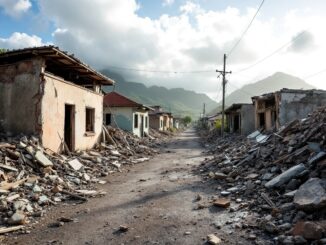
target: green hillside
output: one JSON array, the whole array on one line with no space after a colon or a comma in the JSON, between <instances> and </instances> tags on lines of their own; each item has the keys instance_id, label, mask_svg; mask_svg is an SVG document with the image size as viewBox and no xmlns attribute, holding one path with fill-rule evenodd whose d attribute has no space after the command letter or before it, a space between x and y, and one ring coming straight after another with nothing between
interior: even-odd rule
<instances>
[{"instance_id":1,"label":"green hillside","mask_svg":"<svg viewBox=\"0 0 326 245\"><path fill-rule=\"evenodd\" d=\"M100 72L117 81L114 90L130 98L146 105L160 105L166 110L171 112L176 115L184 116L189 115L193 118L197 118L203 109L203 104L206 103L206 111L210 111L214 109L217 105L217 103L211 99L205 94L198 93L180 88L168 89L164 87L158 86L154 86L148 87L141 83L135 82L126 81L121 75L112 72L108 70L104 70ZM104 91L107 92L112 91L112 87L104 87Z\"/></svg>"}]
</instances>

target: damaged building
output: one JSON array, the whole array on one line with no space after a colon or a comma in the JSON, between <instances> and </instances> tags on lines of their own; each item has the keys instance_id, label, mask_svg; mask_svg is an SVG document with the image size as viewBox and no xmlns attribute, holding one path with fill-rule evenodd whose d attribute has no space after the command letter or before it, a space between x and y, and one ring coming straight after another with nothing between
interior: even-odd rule
<instances>
[{"instance_id":1,"label":"damaged building","mask_svg":"<svg viewBox=\"0 0 326 245\"><path fill-rule=\"evenodd\" d=\"M255 116L255 128L268 130L277 129L289 122L296 119L302 119L308 116L308 114L315 110L317 108L326 105L326 91L313 89L311 90L287 89L282 89L276 92L265 94L259 96L251 97L254 104Z\"/></svg>"},{"instance_id":2,"label":"damaged building","mask_svg":"<svg viewBox=\"0 0 326 245\"><path fill-rule=\"evenodd\" d=\"M245 135L250 134L253 130L254 132L255 127L254 120L255 122L254 112L254 108L253 104L243 103L236 103L238 104L233 104L225 110L227 126L228 130L229 128L230 133L237 133Z\"/></svg>"},{"instance_id":3,"label":"damaged building","mask_svg":"<svg viewBox=\"0 0 326 245\"><path fill-rule=\"evenodd\" d=\"M150 128L152 128L161 131L165 131L171 128L173 128L173 118L172 113L164 111L162 107L160 106L151 106L154 110L149 112L150 122Z\"/></svg>"},{"instance_id":4,"label":"damaged building","mask_svg":"<svg viewBox=\"0 0 326 245\"><path fill-rule=\"evenodd\" d=\"M144 105L134 101L116 92L110 92L104 96L104 114L105 124L110 126L117 127L130 132L139 137L143 137L149 134L149 117L148 112L152 109Z\"/></svg>"},{"instance_id":5,"label":"damaged building","mask_svg":"<svg viewBox=\"0 0 326 245\"><path fill-rule=\"evenodd\" d=\"M60 153L66 146L72 151L92 148L98 141L101 135L103 119L103 97L101 90L101 85L113 85L114 81L94 70L73 56L66 53L53 46L31 48L11 51L0 54L0 131L15 135L19 134L38 135L44 147Z\"/></svg>"}]
</instances>

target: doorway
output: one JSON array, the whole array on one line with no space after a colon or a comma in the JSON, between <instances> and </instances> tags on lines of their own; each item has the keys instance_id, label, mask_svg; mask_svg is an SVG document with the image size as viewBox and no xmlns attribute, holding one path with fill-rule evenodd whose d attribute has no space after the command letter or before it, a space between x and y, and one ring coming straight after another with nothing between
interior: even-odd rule
<instances>
[{"instance_id":1,"label":"doorway","mask_svg":"<svg viewBox=\"0 0 326 245\"><path fill-rule=\"evenodd\" d=\"M70 151L74 151L75 145L74 139L75 131L74 133L75 125L75 106L73 105L65 104L65 110L64 129L64 141L69 149Z\"/></svg>"},{"instance_id":2,"label":"doorway","mask_svg":"<svg viewBox=\"0 0 326 245\"><path fill-rule=\"evenodd\" d=\"M144 117L142 114L141 116L140 131L141 138L142 137L144 137Z\"/></svg>"}]
</instances>

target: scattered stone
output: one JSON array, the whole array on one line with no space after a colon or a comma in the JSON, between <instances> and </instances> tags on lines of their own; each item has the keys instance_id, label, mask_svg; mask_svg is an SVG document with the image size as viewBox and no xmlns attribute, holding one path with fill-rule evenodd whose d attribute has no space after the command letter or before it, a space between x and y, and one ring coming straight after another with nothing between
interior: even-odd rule
<instances>
[{"instance_id":1,"label":"scattered stone","mask_svg":"<svg viewBox=\"0 0 326 245\"><path fill-rule=\"evenodd\" d=\"M207 237L207 241L208 243L213 245L220 244L222 241L220 238L213 234L209 234Z\"/></svg>"},{"instance_id":2,"label":"scattered stone","mask_svg":"<svg viewBox=\"0 0 326 245\"><path fill-rule=\"evenodd\" d=\"M294 199L294 203L299 209L308 210L325 207L326 205L326 191L325 189L326 185L326 181L318 178L311 178L301 186L295 194Z\"/></svg>"},{"instance_id":3,"label":"scattered stone","mask_svg":"<svg viewBox=\"0 0 326 245\"><path fill-rule=\"evenodd\" d=\"M213 203L213 205L219 207L226 208L230 206L230 200L225 198L220 198L216 199Z\"/></svg>"},{"instance_id":4,"label":"scattered stone","mask_svg":"<svg viewBox=\"0 0 326 245\"><path fill-rule=\"evenodd\" d=\"M295 236L301 236L306 239L309 240L318 240L322 238L324 230L319 224L315 222L306 221L304 222L298 222L294 227L292 233Z\"/></svg>"},{"instance_id":5,"label":"scattered stone","mask_svg":"<svg viewBox=\"0 0 326 245\"><path fill-rule=\"evenodd\" d=\"M280 187L298 175L306 169L303 163L300 164L295 166L294 166L287 170L281 174L277 176L265 184L265 187L268 188L276 188Z\"/></svg>"},{"instance_id":6,"label":"scattered stone","mask_svg":"<svg viewBox=\"0 0 326 245\"><path fill-rule=\"evenodd\" d=\"M26 223L26 217L24 213L18 211L14 213L8 220L8 224L13 225L22 225Z\"/></svg>"},{"instance_id":7,"label":"scattered stone","mask_svg":"<svg viewBox=\"0 0 326 245\"><path fill-rule=\"evenodd\" d=\"M53 166L53 163L40 151L36 151L35 158L43 167Z\"/></svg>"},{"instance_id":8,"label":"scattered stone","mask_svg":"<svg viewBox=\"0 0 326 245\"><path fill-rule=\"evenodd\" d=\"M82 170L81 169L83 166L78 159L74 159L70 161L68 161L69 166L75 170L76 171Z\"/></svg>"}]
</instances>

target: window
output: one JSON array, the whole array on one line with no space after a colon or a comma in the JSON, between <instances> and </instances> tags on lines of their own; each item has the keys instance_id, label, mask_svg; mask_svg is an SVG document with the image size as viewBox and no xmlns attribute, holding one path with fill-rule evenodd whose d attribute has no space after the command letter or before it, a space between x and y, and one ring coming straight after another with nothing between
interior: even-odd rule
<instances>
[{"instance_id":1,"label":"window","mask_svg":"<svg viewBox=\"0 0 326 245\"><path fill-rule=\"evenodd\" d=\"M148 116L145 116L145 128L149 127L148 126Z\"/></svg>"},{"instance_id":2,"label":"window","mask_svg":"<svg viewBox=\"0 0 326 245\"><path fill-rule=\"evenodd\" d=\"M106 125L111 125L111 114L109 113L107 114L106 115Z\"/></svg>"},{"instance_id":3,"label":"window","mask_svg":"<svg viewBox=\"0 0 326 245\"><path fill-rule=\"evenodd\" d=\"M134 114L134 128L138 128L138 114Z\"/></svg>"},{"instance_id":4,"label":"window","mask_svg":"<svg viewBox=\"0 0 326 245\"><path fill-rule=\"evenodd\" d=\"M163 127L163 120L160 120L160 127Z\"/></svg>"},{"instance_id":5,"label":"window","mask_svg":"<svg viewBox=\"0 0 326 245\"><path fill-rule=\"evenodd\" d=\"M94 126L95 118L95 109L93 108L86 108L86 132L95 132Z\"/></svg>"}]
</instances>

